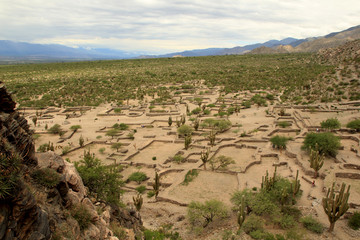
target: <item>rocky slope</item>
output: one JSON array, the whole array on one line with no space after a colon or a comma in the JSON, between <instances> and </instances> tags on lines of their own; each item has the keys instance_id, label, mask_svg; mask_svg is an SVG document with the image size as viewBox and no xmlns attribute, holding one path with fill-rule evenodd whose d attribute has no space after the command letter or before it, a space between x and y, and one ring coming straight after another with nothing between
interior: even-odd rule
<instances>
[{"instance_id":1,"label":"rocky slope","mask_svg":"<svg viewBox=\"0 0 360 240\"><path fill-rule=\"evenodd\" d=\"M65 161L53 152L49 152L36 155L32 138L28 123L15 109L16 104L6 90L4 84L0 82L0 239L32 239L36 240L43 239L118 239L114 234L113 229L123 231L122 237L134 235L142 229L141 217L134 211L130 211L116 207L107 206L103 203L95 203L87 195L87 191L80 177L73 164ZM52 169L52 173L57 176L58 180L54 186L45 186L34 180L34 172L46 173L46 169ZM84 211L88 216L90 224L84 228L81 222ZM76 211L79 215L75 216Z\"/></svg>"}]
</instances>

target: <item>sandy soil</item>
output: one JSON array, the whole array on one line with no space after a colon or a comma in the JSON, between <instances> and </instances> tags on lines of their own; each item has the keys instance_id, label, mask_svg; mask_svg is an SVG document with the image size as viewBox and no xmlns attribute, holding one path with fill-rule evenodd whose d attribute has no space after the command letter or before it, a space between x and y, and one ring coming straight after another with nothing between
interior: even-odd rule
<instances>
[{"instance_id":1,"label":"sandy soil","mask_svg":"<svg viewBox=\"0 0 360 240\"><path fill-rule=\"evenodd\" d=\"M288 144L287 151L296 154L296 158L288 156L285 151L274 150L268 141L273 130L280 129L276 123L283 120L278 116L279 108L253 106L229 117L233 125L242 124L217 135L217 143L211 150L211 156L216 153L215 157L222 155L231 157L236 162L228 167L228 172L214 172L208 167L205 171L201 165L200 154L208 144L205 140L194 143L188 150L184 149L183 139L177 137L175 119L186 113L185 104L177 104L156 107L151 110L165 110L158 116L150 116L149 104L144 108L140 108L137 101L130 101L130 110L122 110L121 114L116 115L109 104L83 111L77 110L67 111L77 116L67 118L65 109L54 109L58 112L45 113L52 119L39 119L36 128L30 119L35 115L35 110L27 110L23 112L38 136L36 147L49 142L53 143L58 154L62 154L66 147L68 152L62 156L71 161L80 161L85 150L90 150L105 164L122 164L124 168L123 175L125 181L134 171L143 171L149 178L144 184L150 191L155 171L159 172L163 185L158 196L171 201L167 202L161 200L157 202L144 196L144 203L141 214L145 227L156 228L169 223L174 224L174 229L180 232L184 239L194 238L193 234L188 231L189 225L185 218L187 208L183 206L193 201L203 201L211 199L222 200L230 209L231 205L230 198L233 193L244 188L260 187L262 177L267 170L272 173L276 163L287 162L278 168L278 174L293 179L298 169L300 173L301 188L303 193L297 205L302 209L304 214L312 213L325 226L330 226L321 206L321 200L325 195L324 188L330 187L334 180L338 185L344 182L351 185L350 203L356 204L348 211L353 213L360 205L360 180L336 177L337 172L360 173L360 170L344 168L344 164L349 163L360 165L360 152L359 141L360 135L341 131L335 133L340 136L351 136L358 140L341 139L344 150L340 150L336 159L327 159L319 174L324 174L324 179L316 179L316 188L304 179L313 181L308 161L309 155L300 149L305 135L310 126L319 126L322 121L336 116L343 125L349 121L360 117L360 111L316 112L312 112L286 107L286 112L290 114L292 126L284 129L297 129L302 131L294 132L279 132L275 134L294 138ZM334 233L315 236L305 231L308 239L320 238L341 239L359 239L359 233L348 228L343 217L336 224ZM236 229L236 221L228 222L220 228L210 226L209 230L201 239L219 239L224 229ZM114 138L105 135L114 123L127 123L131 127ZM129 207L133 207L132 198L138 183L128 182L126 186L123 200ZM66 131L63 137L46 133L45 124L50 127L57 123ZM199 175L187 185L182 184L186 173L192 169L199 169ZM178 164L167 160L180 151L188 161ZM206 104L215 103L219 93L202 95ZM72 132L69 128L73 125L81 125L81 129L68 139ZM124 143L118 152L110 146L117 142ZM79 139L81 135L85 141L85 147L79 148ZM200 133L193 136L193 141L205 139ZM171 112L174 123L169 128L167 122ZM199 106L185 99L191 110ZM128 133L133 133L134 140L128 138ZM254 148L238 147L243 144ZM322 109L329 109L325 104ZM248 136L241 136L245 131ZM186 123L190 125L189 116ZM209 118L203 115L200 119ZM252 97L249 92L246 97ZM184 94L183 99L189 97ZM229 144L233 146L221 147ZM218 113L214 110L212 114ZM139 114L135 116L130 113Z\"/></svg>"}]
</instances>

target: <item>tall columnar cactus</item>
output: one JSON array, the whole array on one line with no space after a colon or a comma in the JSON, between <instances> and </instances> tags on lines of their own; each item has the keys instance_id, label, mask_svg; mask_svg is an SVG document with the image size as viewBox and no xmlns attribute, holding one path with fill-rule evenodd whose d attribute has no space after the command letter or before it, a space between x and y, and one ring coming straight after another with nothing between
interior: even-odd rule
<instances>
[{"instance_id":1,"label":"tall columnar cactus","mask_svg":"<svg viewBox=\"0 0 360 240\"><path fill-rule=\"evenodd\" d=\"M155 199L156 201L159 193L160 187L161 184L160 183L160 178L157 172L155 172L155 175L153 187L155 194Z\"/></svg>"},{"instance_id":2,"label":"tall columnar cactus","mask_svg":"<svg viewBox=\"0 0 360 240\"><path fill-rule=\"evenodd\" d=\"M210 132L208 137L210 145L213 146L215 145L216 136L216 132L214 130L210 131Z\"/></svg>"},{"instance_id":3,"label":"tall columnar cactus","mask_svg":"<svg viewBox=\"0 0 360 240\"><path fill-rule=\"evenodd\" d=\"M185 138L185 144L184 142L185 146L186 151L189 147L192 141L191 135L186 135Z\"/></svg>"},{"instance_id":4,"label":"tall columnar cactus","mask_svg":"<svg viewBox=\"0 0 360 240\"><path fill-rule=\"evenodd\" d=\"M197 131L199 127L200 123L199 117L198 119L197 117L194 121L194 127L195 131Z\"/></svg>"},{"instance_id":5,"label":"tall columnar cactus","mask_svg":"<svg viewBox=\"0 0 360 240\"><path fill-rule=\"evenodd\" d=\"M301 186L299 178L298 180L299 171L298 169L297 172L296 177L294 183L291 184L292 198L293 204L295 204L295 198L297 194L300 190L300 186Z\"/></svg>"},{"instance_id":6,"label":"tall columnar cactus","mask_svg":"<svg viewBox=\"0 0 360 240\"><path fill-rule=\"evenodd\" d=\"M318 176L318 172L321 168L323 166L325 157L324 154L320 154L319 149L318 151L318 146L316 143L315 150L311 149L310 153L310 157L309 161L310 163L310 167L315 170L314 178L317 178Z\"/></svg>"},{"instance_id":7,"label":"tall columnar cactus","mask_svg":"<svg viewBox=\"0 0 360 240\"><path fill-rule=\"evenodd\" d=\"M201 155L200 157L203 163L204 169L205 171L206 169L206 164L209 160L210 149L208 147L207 151L203 151L202 150Z\"/></svg>"},{"instance_id":8,"label":"tall columnar cactus","mask_svg":"<svg viewBox=\"0 0 360 240\"><path fill-rule=\"evenodd\" d=\"M170 128L173 122L172 118L173 117L169 116L168 121L168 125Z\"/></svg>"},{"instance_id":9,"label":"tall columnar cactus","mask_svg":"<svg viewBox=\"0 0 360 240\"><path fill-rule=\"evenodd\" d=\"M273 187L276 181L276 176L277 168L275 165L275 169L274 172L273 177L268 178L270 177L269 176L268 171L266 171L266 175L262 177L262 179L261 188L267 190L265 191L270 191Z\"/></svg>"},{"instance_id":10,"label":"tall columnar cactus","mask_svg":"<svg viewBox=\"0 0 360 240\"><path fill-rule=\"evenodd\" d=\"M186 121L186 118L184 113L181 117L181 125L184 125Z\"/></svg>"},{"instance_id":11,"label":"tall columnar cactus","mask_svg":"<svg viewBox=\"0 0 360 240\"><path fill-rule=\"evenodd\" d=\"M143 199L141 195L139 194L138 193L136 197L133 196L133 201L136 208L138 212L139 212L141 208L143 203Z\"/></svg>"},{"instance_id":12,"label":"tall columnar cactus","mask_svg":"<svg viewBox=\"0 0 360 240\"><path fill-rule=\"evenodd\" d=\"M348 201L350 193L349 191L350 189L350 184L348 187L346 193L345 192L346 184L344 183L343 182L339 193L336 195L334 190L335 182L334 182L331 189L329 187L327 194L327 196L322 199L323 206L324 210L328 217L330 224L329 230L327 231L332 232L334 229L335 223L349 208Z\"/></svg>"},{"instance_id":13,"label":"tall columnar cactus","mask_svg":"<svg viewBox=\"0 0 360 240\"><path fill-rule=\"evenodd\" d=\"M246 196L242 195L241 204L239 208L239 210L237 220L239 226L239 230L240 229L242 225L245 220L246 215L245 206L245 197Z\"/></svg>"}]
</instances>

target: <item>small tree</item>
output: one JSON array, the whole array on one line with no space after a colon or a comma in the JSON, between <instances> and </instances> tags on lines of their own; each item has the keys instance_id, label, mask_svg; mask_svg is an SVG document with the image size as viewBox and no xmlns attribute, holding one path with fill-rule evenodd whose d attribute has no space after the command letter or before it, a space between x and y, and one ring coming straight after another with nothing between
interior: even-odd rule
<instances>
[{"instance_id":1,"label":"small tree","mask_svg":"<svg viewBox=\"0 0 360 240\"><path fill-rule=\"evenodd\" d=\"M220 169L220 170L224 170L226 169L228 165L236 163L235 162L231 157L223 156L225 155L221 155L215 158L212 158L209 162L210 165L212 170L214 171Z\"/></svg>"},{"instance_id":2,"label":"small tree","mask_svg":"<svg viewBox=\"0 0 360 240\"><path fill-rule=\"evenodd\" d=\"M310 152L310 160L309 158L310 166L313 170L314 168L315 173L314 176L315 180L318 176L318 172L322 167L323 166L325 157L324 154L320 154L319 149L318 151L318 146L316 143L315 150L311 149Z\"/></svg>"},{"instance_id":3,"label":"small tree","mask_svg":"<svg viewBox=\"0 0 360 240\"><path fill-rule=\"evenodd\" d=\"M332 130L337 129L341 127L341 123L339 122L337 118L330 118L326 120L321 122L321 127L328 130Z\"/></svg>"},{"instance_id":4,"label":"small tree","mask_svg":"<svg viewBox=\"0 0 360 240\"><path fill-rule=\"evenodd\" d=\"M308 133L305 138L302 148L303 150L307 150L309 151L317 146L318 146L318 150L320 154L322 154L334 157L337 155L338 150L340 147L340 142L339 137L335 136L334 134L329 132L324 132L326 133Z\"/></svg>"},{"instance_id":5,"label":"small tree","mask_svg":"<svg viewBox=\"0 0 360 240\"><path fill-rule=\"evenodd\" d=\"M119 130L115 129L112 129L108 130L105 134L106 136L110 136L112 139L119 134Z\"/></svg>"},{"instance_id":6,"label":"small tree","mask_svg":"<svg viewBox=\"0 0 360 240\"><path fill-rule=\"evenodd\" d=\"M187 217L188 215L189 220L192 225L200 225L205 228L211 222L216 218L224 218L228 216L228 211L225 205L221 202L217 200L209 200L204 203L193 201L188 205Z\"/></svg>"},{"instance_id":7,"label":"small tree","mask_svg":"<svg viewBox=\"0 0 360 240\"><path fill-rule=\"evenodd\" d=\"M118 142L117 143L113 143L111 146L112 149L116 149L117 153L122 146L122 143Z\"/></svg>"},{"instance_id":8,"label":"small tree","mask_svg":"<svg viewBox=\"0 0 360 240\"><path fill-rule=\"evenodd\" d=\"M62 129L60 125L58 124L53 125L50 129L49 127L48 131L49 133L54 134L60 134L62 131Z\"/></svg>"},{"instance_id":9,"label":"small tree","mask_svg":"<svg viewBox=\"0 0 360 240\"><path fill-rule=\"evenodd\" d=\"M191 126L187 125L184 125L180 126L177 130L178 134L181 136L190 136L192 134L193 130L193 128Z\"/></svg>"},{"instance_id":10,"label":"small tree","mask_svg":"<svg viewBox=\"0 0 360 240\"><path fill-rule=\"evenodd\" d=\"M360 132L360 119L356 119L358 120L354 120L348 123L347 123L346 127L354 130L357 132Z\"/></svg>"},{"instance_id":11,"label":"small tree","mask_svg":"<svg viewBox=\"0 0 360 240\"><path fill-rule=\"evenodd\" d=\"M75 132L80 129L81 129L81 126L79 125L74 125L70 127L70 131L71 130Z\"/></svg>"},{"instance_id":12,"label":"small tree","mask_svg":"<svg viewBox=\"0 0 360 240\"><path fill-rule=\"evenodd\" d=\"M346 194L345 192L346 184L344 183L343 182L340 191L336 196L334 188L335 186L335 182L334 182L331 189L329 187L327 194L327 196L322 199L323 206L324 210L328 217L330 224L329 230L327 231L332 232L334 229L335 223L349 208L348 201L350 193L349 194L350 186L351 185L348 186Z\"/></svg>"}]
</instances>

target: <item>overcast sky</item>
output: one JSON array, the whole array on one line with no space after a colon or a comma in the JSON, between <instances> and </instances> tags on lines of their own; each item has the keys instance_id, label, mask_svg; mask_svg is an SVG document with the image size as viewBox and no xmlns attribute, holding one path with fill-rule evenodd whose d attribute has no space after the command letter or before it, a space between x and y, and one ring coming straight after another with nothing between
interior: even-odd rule
<instances>
[{"instance_id":1,"label":"overcast sky","mask_svg":"<svg viewBox=\"0 0 360 240\"><path fill-rule=\"evenodd\" d=\"M287 37L302 38L314 36L321 36L336 31L340 31L360 24L360 0L56 0L0 0L0 39L38 43L57 43L69 46L96 47L104 47L130 51L138 50L156 53L162 53L212 47L229 47L240 46L275 39L279 40Z\"/></svg>"}]
</instances>

